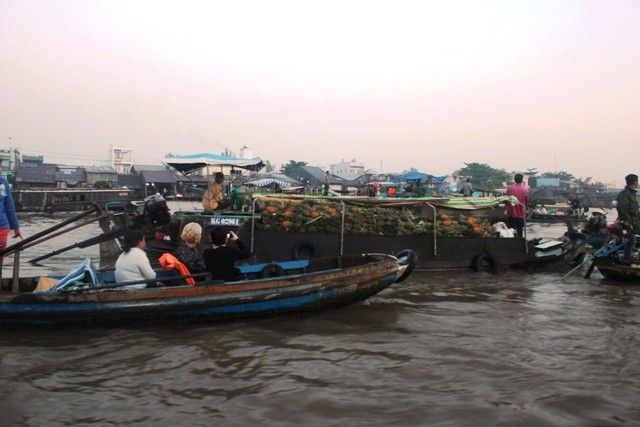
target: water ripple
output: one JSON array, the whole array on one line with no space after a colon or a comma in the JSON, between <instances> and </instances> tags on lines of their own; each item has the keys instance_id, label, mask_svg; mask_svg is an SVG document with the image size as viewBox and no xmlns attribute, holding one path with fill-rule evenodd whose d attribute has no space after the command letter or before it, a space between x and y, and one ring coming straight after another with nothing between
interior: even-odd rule
<instances>
[{"instance_id":1,"label":"water ripple","mask_svg":"<svg viewBox=\"0 0 640 427\"><path fill-rule=\"evenodd\" d=\"M273 426L403 425L472 426L478 425L539 426L640 426L640 309L640 289L604 280L596 274L586 281L579 271L563 279L564 272L533 273L505 270L500 276L469 271L419 273L362 303L317 313L206 325L183 325L142 328L45 331L4 331L0 338L0 412L6 425L25 426L161 426L176 425Z\"/></svg>"}]
</instances>

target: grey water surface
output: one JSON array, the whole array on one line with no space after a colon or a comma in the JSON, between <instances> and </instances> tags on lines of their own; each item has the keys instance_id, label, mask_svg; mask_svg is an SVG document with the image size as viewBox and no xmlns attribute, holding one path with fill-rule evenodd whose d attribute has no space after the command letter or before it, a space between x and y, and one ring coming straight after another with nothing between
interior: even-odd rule
<instances>
[{"instance_id":1,"label":"grey water surface","mask_svg":"<svg viewBox=\"0 0 640 427\"><path fill-rule=\"evenodd\" d=\"M42 331L0 330L0 425L15 426L406 426L640 426L640 288L603 280L596 271L590 279L583 279L584 269L561 280L566 270L533 273L509 269L498 275L460 271L418 273L360 304L308 314L212 324ZM63 271L86 256L97 256L97 247L72 251L24 269L37 274L50 269ZM22 255L25 260L91 236L96 228L65 236L62 245L30 248ZM34 217L21 219L25 236L55 223L58 218ZM556 235L561 228L533 227L531 233ZM10 274L11 256L5 260L4 274Z\"/></svg>"}]
</instances>

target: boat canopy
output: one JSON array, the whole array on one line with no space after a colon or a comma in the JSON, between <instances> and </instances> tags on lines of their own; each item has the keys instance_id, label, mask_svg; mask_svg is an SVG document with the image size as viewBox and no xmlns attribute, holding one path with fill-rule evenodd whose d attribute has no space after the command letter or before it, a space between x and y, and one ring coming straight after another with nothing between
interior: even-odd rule
<instances>
[{"instance_id":1,"label":"boat canopy","mask_svg":"<svg viewBox=\"0 0 640 427\"><path fill-rule=\"evenodd\" d=\"M444 182L446 176L436 176L429 174L415 171L411 171L396 177L396 180L405 181L417 181L419 180L425 182L430 180L433 184L434 183L438 184Z\"/></svg>"},{"instance_id":2,"label":"boat canopy","mask_svg":"<svg viewBox=\"0 0 640 427\"><path fill-rule=\"evenodd\" d=\"M230 157L211 153L199 153L197 154L172 156L161 159L161 162L169 166L186 175L203 168L207 166L236 167L253 171L257 171L261 169L265 166L261 159L256 157L251 159Z\"/></svg>"},{"instance_id":3,"label":"boat canopy","mask_svg":"<svg viewBox=\"0 0 640 427\"><path fill-rule=\"evenodd\" d=\"M243 183L246 185L251 185L261 187L268 186L272 184L277 184L281 187L285 188L286 187L299 186L298 182L282 174L264 174L260 175L256 175L250 178Z\"/></svg>"}]
</instances>

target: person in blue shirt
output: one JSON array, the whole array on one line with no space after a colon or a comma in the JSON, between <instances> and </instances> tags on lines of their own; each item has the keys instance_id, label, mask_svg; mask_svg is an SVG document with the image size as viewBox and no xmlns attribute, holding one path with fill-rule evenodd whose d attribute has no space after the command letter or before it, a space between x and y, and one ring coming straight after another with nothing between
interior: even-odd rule
<instances>
[{"instance_id":1,"label":"person in blue shirt","mask_svg":"<svg viewBox=\"0 0 640 427\"><path fill-rule=\"evenodd\" d=\"M11 186L2 174L2 168L0 165L0 250L6 248L10 230L14 230L14 238L22 237L20 230L13 199L11 193ZM2 276L2 272L3 256L0 256L0 279Z\"/></svg>"}]
</instances>

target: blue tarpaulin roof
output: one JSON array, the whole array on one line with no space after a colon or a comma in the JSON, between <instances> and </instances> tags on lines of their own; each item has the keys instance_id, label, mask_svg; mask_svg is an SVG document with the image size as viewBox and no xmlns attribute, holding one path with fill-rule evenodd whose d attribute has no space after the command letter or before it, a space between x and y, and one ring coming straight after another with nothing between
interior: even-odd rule
<instances>
[{"instance_id":1,"label":"blue tarpaulin roof","mask_svg":"<svg viewBox=\"0 0 640 427\"><path fill-rule=\"evenodd\" d=\"M432 183L441 183L445 180L446 176L435 176L430 174L418 172L417 171L413 171L397 176L395 180L406 181L415 181L420 180L424 182L431 180Z\"/></svg>"}]
</instances>

